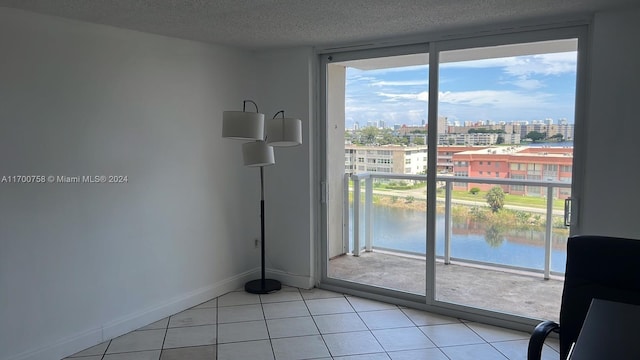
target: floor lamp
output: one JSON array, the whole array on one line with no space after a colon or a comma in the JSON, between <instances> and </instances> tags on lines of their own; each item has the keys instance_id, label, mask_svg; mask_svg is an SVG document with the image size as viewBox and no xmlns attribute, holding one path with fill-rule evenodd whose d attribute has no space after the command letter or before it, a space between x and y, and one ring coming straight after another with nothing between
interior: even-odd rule
<instances>
[{"instance_id":1,"label":"floor lamp","mask_svg":"<svg viewBox=\"0 0 640 360\"><path fill-rule=\"evenodd\" d=\"M257 294L267 294L281 289L281 283L277 280L266 278L265 265L265 255L266 251L265 238L264 178L264 166L275 165L275 159L273 147L283 147L300 145L302 141L302 131L301 120L292 118L285 118L284 111L277 112L272 119L268 120L265 133L264 114L259 113L256 103L250 100L243 100L243 111L223 111L223 127L222 134L223 138L250 141L242 144L243 161L245 166L260 168L260 192L261 246L261 278L247 282L244 287L247 292ZM250 103L255 106L256 112L246 112L246 103Z\"/></svg>"}]
</instances>

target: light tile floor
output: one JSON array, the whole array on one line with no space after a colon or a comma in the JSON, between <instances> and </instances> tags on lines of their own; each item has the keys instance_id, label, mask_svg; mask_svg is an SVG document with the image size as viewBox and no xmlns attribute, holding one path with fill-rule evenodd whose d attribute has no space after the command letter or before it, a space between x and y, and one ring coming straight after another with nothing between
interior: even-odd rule
<instances>
[{"instance_id":1,"label":"light tile floor","mask_svg":"<svg viewBox=\"0 0 640 360\"><path fill-rule=\"evenodd\" d=\"M255 295L240 291L229 293L119 337L72 355L68 360L170 360L179 359L200 360L225 359L276 360L317 359L408 360L419 359L442 360L525 359L529 334L473 322L462 321L458 319L319 289L303 290L286 286L280 292L266 295ZM559 359L557 341L551 340L543 350L543 360Z\"/></svg>"}]
</instances>

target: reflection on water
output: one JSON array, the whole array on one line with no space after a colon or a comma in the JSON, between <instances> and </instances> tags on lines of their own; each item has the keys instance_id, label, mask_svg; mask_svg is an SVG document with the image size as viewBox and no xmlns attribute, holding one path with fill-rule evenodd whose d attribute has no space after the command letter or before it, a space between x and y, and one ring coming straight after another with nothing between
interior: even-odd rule
<instances>
[{"instance_id":1,"label":"reflection on water","mask_svg":"<svg viewBox=\"0 0 640 360\"><path fill-rule=\"evenodd\" d=\"M545 235L544 231L530 230L505 229L499 226L493 226L466 219L460 222L454 219L452 225L451 248L451 257L542 270L544 270L544 243ZM426 254L426 213L414 210L373 205L372 221L373 243L374 247L393 249L422 254ZM553 235L552 242L551 271L564 273L566 258L566 236ZM444 256L444 215L440 214L437 216L436 243L436 255ZM364 215L360 224L364 224Z\"/></svg>"}]
</instances>

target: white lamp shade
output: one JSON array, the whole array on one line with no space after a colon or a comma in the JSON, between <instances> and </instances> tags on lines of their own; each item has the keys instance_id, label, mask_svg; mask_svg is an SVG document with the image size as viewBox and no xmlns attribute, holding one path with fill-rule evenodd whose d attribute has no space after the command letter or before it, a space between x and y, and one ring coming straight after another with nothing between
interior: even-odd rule
<instances>
[{"instance_id":1,"label":"white lamp shade","mask_svg":"<svg viewBox=\"0 0 640 360\"><path fill-rule=\"evenodd\" d=\"M242 144L243 160L245 166L255 167L262 166L266 166L275 164L275 160L273 147L268 145L263 141L256 141Z\"/></svg>"},{"instance_id":2,"label":"white lamp shade","mask_svg":"<svg viewBox=\"0 0 640 360\"><path fill-rule=\"evenodd\" d=\"M223 122L222 137L240 140L264 140L264 114L258 113L239 111L223 111Z\"/></svg>"},{"instance_id":3,"label":"white lamp shade","mask_svg":"<svg viewBox=\"0 0 640 360\"><path fill-rule=\"evenodd\" d=\"M267 121L267 141L269 145L279 147L294 146L302 144L302 124L301 120L292 118L275 118Z\"/></svg>"}]
</instances>

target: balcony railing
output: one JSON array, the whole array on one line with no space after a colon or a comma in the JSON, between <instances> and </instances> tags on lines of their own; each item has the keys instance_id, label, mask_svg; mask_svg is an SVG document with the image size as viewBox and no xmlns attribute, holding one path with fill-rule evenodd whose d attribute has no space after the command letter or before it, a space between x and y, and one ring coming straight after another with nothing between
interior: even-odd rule
<instances>
[{"instance_id":1,"label":"balcony railing","mask_svg":"<svg viewBox=\"0 0 640 360\"><path fill-rule=\"evenodd\" d=\"M565 216L563 210L553 210L554 189L571 189L571 183L555 181L540 181L490 178L477 178L454 176L436 176L438 187L444 189L444 198L438 197L437 201L444 202L444 256L437 256L446 264L450 264L452 259L496 267L501 267L534 272L541 272L537 269L484 262L471 259L452 258L451 253L452 231L452 199L454 183L484 184L546 188L546 211L537 208L538 212L542 211L546 216L544 243L544 268L542 272L545 279L549 279L552 273L551 268L553 216ZM359 257L361 250L374 251L374 241L372 221L373 207L374 179L426 181L426 175L393 174L385 173L361 173L351 175L346 174L344 180L345 218L345 239L349 238L350 221L352 221L353 239L353 248L349 249L349 240L345 245L346 250ZM349 207L350 180L353 181L353 217L350 216ZM361 208L362 181L364 181L364 209ZM363 234L364 239L361 238L361 229ZM562 273L554 272L554 274L562 275Z\"/></svg>"}]
</instances>

